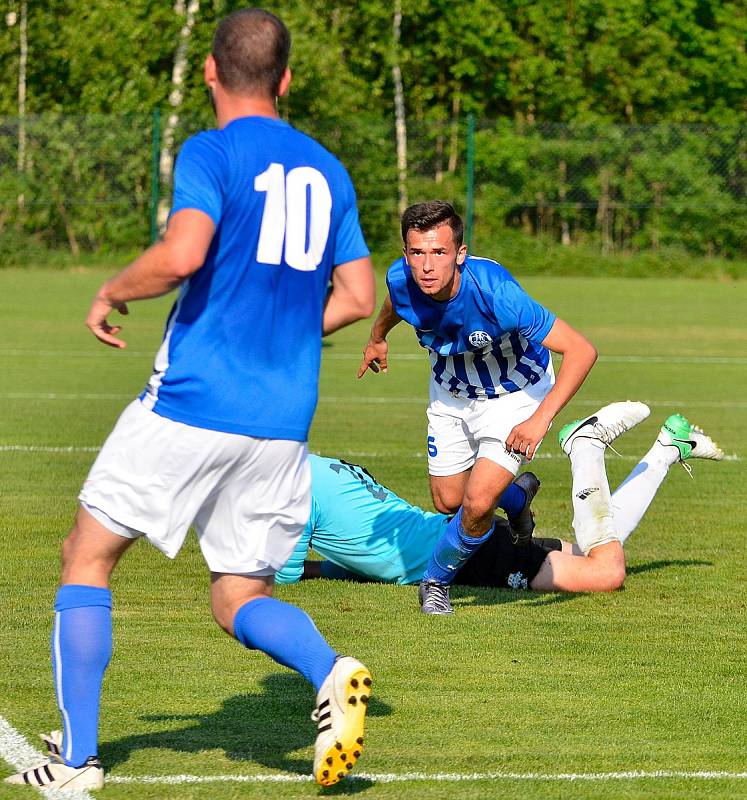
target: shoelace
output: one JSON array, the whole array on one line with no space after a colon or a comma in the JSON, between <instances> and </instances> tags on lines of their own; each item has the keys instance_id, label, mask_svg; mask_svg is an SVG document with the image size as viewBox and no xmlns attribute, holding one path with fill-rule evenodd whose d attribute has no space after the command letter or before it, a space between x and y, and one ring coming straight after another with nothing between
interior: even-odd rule
<instances>
[{"instance_id":1,"label":"shoelace","mask_svg":"<svg viewBox=\"0 0 747 800\"><path fill-rule=\"evenodd\" d=\"M619 457L623 456L612 446L611 442L616 438L626 432L630 428L623 422L619 422L606 425L596 422L593 427L595 433L603 443Z\"/></svg>"},{"instance_id":2,"label":"shoelace","mask_svg":"<svg viewBox=\"0 0 747 800\"><path fill-rule=\"evenodd\" d=\"M427 590L426 603L429 604L439 610L448 610L450 606L448 594L448 587L435 583L429 583L427 586Z\"/></svg>"}]
</instances>

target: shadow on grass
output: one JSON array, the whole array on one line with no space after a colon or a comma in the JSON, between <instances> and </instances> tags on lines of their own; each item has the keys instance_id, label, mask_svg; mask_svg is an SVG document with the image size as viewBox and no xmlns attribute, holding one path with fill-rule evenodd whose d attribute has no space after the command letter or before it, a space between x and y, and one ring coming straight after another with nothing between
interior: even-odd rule
<instances>
[{"instance_id":1,"label":"shadow on grass","mask_svg":"<svg viewBox=\"0 0 747 800\"><path fill-rule=\"evenodd\" d=\"M451 589L450 595L456 607L463 607L471 605L500 605L520 601L529 601L525 604L535 607L542 607L571 601L585 593L555 592L513 591L515 590L454 585ZM628 576L667 569L673 567L689 567L712 566L714 562L695 559L681 559L677 560L656 560L627 567L626 571Z\"/></svg>"},{"instance_id":2,"label":"shadow on grass","mask_svg":"<svg viewBox=\"0 0 747 800\"><path fill-rule=\"evenodd\" d=\"M103 743L100 748L101 761L110 769L126 762L134 751L145 749L162 749L185 753L196 753L218 749L223 751L228 759L238 762L251 762L273 769L308 775L313 771L311 759L291 757L290 753L313 744L317 726L309 719L313 703L313 694L305 680L296 674L278 673L263 678L263 693L235 695L226 699L218 712L202 715L147 715L140 718L150 722L187 722L192 724L159 732L138 734ZM393 712L390 706L372 696L368 713L372 716L387 716ZM335 793L355 793L367 788L371 781L356 780Z\"/></svg>"},{"instance_id":3,"label":"shadow on grass","mask_svg":"<svg viewBox=\"0 0 747 800\"><path fill-rule=\"evenodd\" d=\"M661 570L672 567L713 566L713 562L709 561L693 559L687 559L683 560L657 560L643 563L627 568L627 574L632 575Z\"/></svg>"}]
</instances>

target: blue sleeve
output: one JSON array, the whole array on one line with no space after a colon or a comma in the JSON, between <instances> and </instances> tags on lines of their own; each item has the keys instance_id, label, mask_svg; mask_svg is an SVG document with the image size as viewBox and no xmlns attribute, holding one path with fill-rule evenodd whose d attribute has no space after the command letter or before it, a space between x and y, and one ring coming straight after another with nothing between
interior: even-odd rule
<instances>
[{"instance_id":1,"label":"blue sleeve","mask_svg":"<svg viewBox=\"0 0 747 800\"><path fill-rule=\"evenodd\" d=\"M494 312L499 323L504 330L518 330L527 340L537 343L541 343L550 331L556 319L555 315L533 299L515 281L506 281L494 295Z\"/></svg>"},{"instance_id":2,"label":"blue sleeve","mask_svg":"<svg viewBox=\"0 0 747 800\"><path fill-rule=\"evenodd\" d=\"M333 265L339 265L368 256L370 252L366 244L360 225L355 193L350 179L345 172L345 192L347 196L346 207L344 214L336 232L335 241L335 249L333 255Z\"/></svg>"},{"instance_id":3,"label":"blue sleeve","mask_svg":"<svg viewBox=\"0 0 747 800\"><path fill-rule=\"evenodd\" d=\"M386 278L386 283L390 298L394 311L405 319L405 315L411 307L411 304L407 287L407 280L404 271L404 258L400 258L388 267Z\"/></svg>"},{"instance_id":4,"label":"blue sleeve","mask_svg":"<svg viewBox=\"0 0 747 800\"><path fill-rule=\"evenodd\" d=\"M223 173L223 154L214 137L207 133L201 133L187 140L184 144L177 158L174 175L174 190L171 214L184 209L196 209L208 215L217 227L222 216L224 178Z\"/></svg>"},{"instance_id":5,"label":"blue sleeve","mask_svg":"<svg viewBox=\"0 0 747 800\"><path fill-rule=\"evenodd\" d=\"M279 584L288 584L295 583L301 580L304 569L304 562L307 557L315 525L315 519L317 515L316 503L312 500L312 507L311 516L297 544L288 560L281 570L275 573L275 582Z\"/></svg>"}]
</instances>

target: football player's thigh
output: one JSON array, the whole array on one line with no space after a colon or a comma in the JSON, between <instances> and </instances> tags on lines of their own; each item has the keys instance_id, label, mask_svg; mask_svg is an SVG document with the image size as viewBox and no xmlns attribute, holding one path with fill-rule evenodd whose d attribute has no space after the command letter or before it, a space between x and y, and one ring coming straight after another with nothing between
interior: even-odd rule
<instances>
[{"instance_id":1,"label":"football player's thigh","mask_svg":"<svg viewBox=\"0 0 747 800\"><path fill-rule=\"evenodd\" d=\"M437 413L429 408L428 415L428 433L427 446L431 493L435 507L443 513L453 513L461 505L467 480L476 457L476 445L467 432L462 420L457 414L445 413Z\"/></svg>"},{"instance_id":2,"label":"football player's thigh","mask_svg":"<svg viewBox=\"0 0 747 800\"><path fill-rule=\"evenodd\" d=\"M201 550L211 572L256 577L269 577L284 565L292 553L308 519L311 505L310 472L304 443L283 440L253 439L248 436L246 460L234 468L230 480L224 482L203 505L195 520Z\"/></svg>"},{"instance_id":3,"label":"football player's thigh","mask_svg":"<svg viewBox=\"0 0 747 800\"><path fill-rule=\"evenodd\" d=\"M448 477L461 474L472 467L476 459L477 445L470 435L459 411L455 410L434 409L432 405L427 411L428 421L427 447L429 475L437 477Z\"/></svg>"}]
</instances>

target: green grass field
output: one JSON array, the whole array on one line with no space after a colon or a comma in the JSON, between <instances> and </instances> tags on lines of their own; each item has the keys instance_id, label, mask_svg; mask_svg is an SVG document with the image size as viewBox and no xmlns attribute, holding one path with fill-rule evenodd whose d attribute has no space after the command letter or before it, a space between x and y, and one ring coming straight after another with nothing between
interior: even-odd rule
<instances>
[{"instance_id":1,"label":"green grass field","mask_svg":"<svg viewBox=\"0 0 747 800\"><path fill-rule=\"evenodd\" d=\"M232 642L212 623L207 601L208 577L193 539L173 564L144 543L133 547L115 575L115 653L103 690L100 751L111 782L101 795L110 798L314 797L322 793L391 798L730 798L746 796L745 531L747 432L747 282L533 277L524 283L534 295L593 338L602 355L587 383L558 420L558 426L615 399L640 399L652 406L652 417L618 442L621 458L608 454L610 481L615 486L646 450L666 415L681 410L720 442L730 458L722 463L694 462L694 478L674 467L650 511L627 545L629 574L624 591L609 595L551 595L455 589L455 616L429 619L418 612L415 588L313 581L279 589L277 595L307 609L333 645L364 660L375 675L375 693L359 777L324 792L302 778L310 773L315 726L309 719L314 694L299 676ZM97 449L126 403L141 389L148 375L169 300L133 305L123 333L130 346L120 353L96 344L81 323L102 273L0 270L0 537L0 714L36 747L36 734L59 726L48 659L52 600L58 575L59 542L69 526L80 486ZM429 504L424 449L428 361L404 325L392 333L390 372L356 381L355 373L368 326L364 323L333 336L324 350L321 398L311 437L311 449L362 463L393 490L423 505ZM544 484L535 504L540 534L570 537L569 469L551 434L535 466ZM214 777L214 782L169 784L157 779L182 775ZM33 791L0 785L0 798L31 796ZM676 773L732 773L732 777L677 777ZM598 777L569 781L563 773ZM13 771L0 759L0 778ZM609 777L640 770L642 777Z\"/></svg>"}]
</instances>

